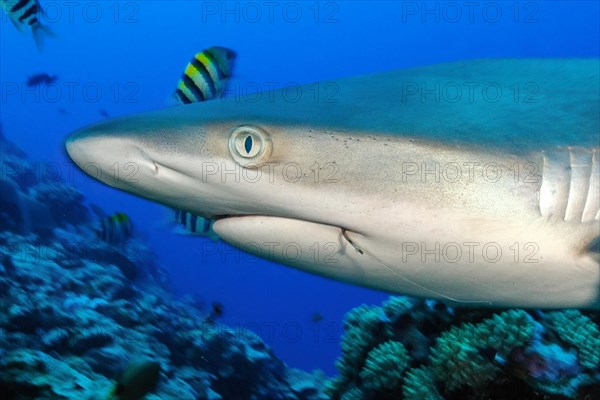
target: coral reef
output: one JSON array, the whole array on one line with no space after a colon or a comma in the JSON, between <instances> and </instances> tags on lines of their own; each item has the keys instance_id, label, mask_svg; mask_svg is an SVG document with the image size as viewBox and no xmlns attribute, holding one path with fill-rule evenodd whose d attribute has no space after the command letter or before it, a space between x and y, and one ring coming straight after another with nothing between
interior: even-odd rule
<instances>
[{"instance_id":1,"label":"coral reef","mask_svg":"<svg viewBox=\"0 0 600 400\"><path fill-rule=\"evenodd\" d=\"M402 297L392 297L381 306L363 305L349 312L345 320L345 333L342 339L342 356L337 365L340 375L329 382L328 392L334 400L407 399L418 400L465 399L563 399L567 398L588 399L598 398L600 391L600 333L598 329L599 313L570 310L552 312L513 310L499 312L468 309L454 309L432 300L419 300Z\"/></svg>"},{"instance_id":2,"label":"coral reef","mask_svg":"<svg viewBox=\"0 0 600 400\"><path fill-rule=\"evenodd\" d=\"M554 330L561 339L577 349L582 366L591 369L597 369L600 365L600 332L598 326L593 323L590 319L577 310L569 310L562 312L556 312L548 314L549 319Z\"/></svg>"},{"instance_id":3,"label":"coral reef","mask_svg":"<svg viewBox=\"0 0 600 400\"><path fill-rule=\"evenodd\" d=\"M55 221L58 226L64 226L67 224L84 224L90 222L90 214L83 203L84 198L82 194L74 188L63 183L43 183L35 186L33 193L35 199L46 207L54 217Z\"/></svg>"},{"instance_id":4,"label":"coral reef","mask_svg":"<svg viewBox=\"0 0 600 400\"><path fill-rule=\"evenodd\" d=\"M394 341L388 341L379 345L369 352L367 359L363 368L359 374L364 386L368 389L392 389L397 386L410 360L404 345L400 342Z\"/></svg>"},{"instance_id":5,"label":"coral reef","mask_svg":"<svg viewBox=\"0 0 600 400\"><path fill-rule=\"evenodd\" d=\"M145 396L147 400L167 399L190 400L264 399L309 400L327 399L324 389L325 376L319 372L309 373L289 368L253 333L229 328L201 315L195 307L175 298L169 290L168 274L156 261L151 251L140 241L132 238L124 248L97 241L83 196L64 182L49 182L31 175L35 169L16 146L1 138L0 186L2 196L0 218L0 388L1 399L95 400L107 398L115 377L132 361L149 360L161 362L162 377L156 393ZM43 226L38 219L25 229L21 229L23 224L32 219L31 200L46 213Z\"/></svg>"}]
</instances>

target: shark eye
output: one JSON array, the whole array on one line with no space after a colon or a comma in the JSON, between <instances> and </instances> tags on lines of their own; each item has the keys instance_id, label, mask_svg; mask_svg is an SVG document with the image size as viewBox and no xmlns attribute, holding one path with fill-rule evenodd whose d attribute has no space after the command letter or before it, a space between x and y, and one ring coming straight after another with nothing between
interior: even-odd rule
<instances>
[{"instance_id":1,"label":"shark eye","mask_svg":"<svg viewBox=\"0 0 600 400\"><path fill-rule=\"evenodd\" d=\"M242 166L250 168L255 168L259 167L269 158L272 146L272 142L268 133L254 126L242 126L235 129L232 133L229 142L229 148L234 159Z\"/></svg>"}]
</instances>

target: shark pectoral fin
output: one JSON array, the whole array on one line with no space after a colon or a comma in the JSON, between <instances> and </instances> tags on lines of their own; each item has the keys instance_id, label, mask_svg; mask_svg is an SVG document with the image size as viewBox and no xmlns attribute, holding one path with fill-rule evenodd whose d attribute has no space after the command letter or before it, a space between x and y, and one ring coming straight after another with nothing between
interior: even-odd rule
<instances>
[{"instance_id":1,"label":"shark pectoral fin","mask_svg":"<svg viewBox=\"0 0 600 400\"><path fill-rule=\"evenodd\" d=\"M370 268L370 260L358 251L343 237L342 228L300 220L267 216L241 216L219 219L213 224L213 229L221 239L254 255L280 263L312 273L347 282L364 285L369 280L367 276L375 272ZM359 237L358 233L352 232L353 237Z\"/></svg>"}]
</instances>

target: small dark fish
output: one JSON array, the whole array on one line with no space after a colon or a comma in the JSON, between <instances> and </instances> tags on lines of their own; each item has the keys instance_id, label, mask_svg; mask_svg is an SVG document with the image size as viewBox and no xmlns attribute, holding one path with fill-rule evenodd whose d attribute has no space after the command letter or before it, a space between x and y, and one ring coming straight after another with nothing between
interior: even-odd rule
<instances>
[{"instance_id":1,"label":"small dark fish","mask_svg":"<svg viewBox=\"0 0 600 400\"><path fill-rule=\"evenodd\" d=\"M160 372L161 368L158 362L144 361L146 362L131 363L116 381L115 385L110 394L107 400L137 400L141 399L147 394L155 390L160 380Z\"/></svg>"},{"instance_id":2,"label":"small dark fish","mask_svg":"<svg viewBox=\"0 0 600 400\"><path fill-rule=\"evenodd\" d=\"M99 109L98 111L101 116L105 118L109 118L109 115L107 111L103 109Z\"/></svg>"},{"instance_id":3,"label":"small dark fish","mask_svg":"<svg viewBox=\"0 0 600 400\"><path fill-rule=\"evenodd\" d=\"M214 46L196 54L188 64L185 69L175 91L175 98L181 104L187 104L209 100L221 97L223 95L226 85L232 74L233 64L236 57L236 53L229 49L222 47Z\"/></svg>"},{"instance_id":4,"label":"small dark fish","mask_svg":"<svg viewBox=\"0 0 600 400\"><path fill-rule=\"evenodd\" d=\"M325 317L321 314L317 312L315 312L311 317L311 322L314 324L320 323L324 318Z\"/></svg>"},{"instance_id":5,"label":"small dark fish","mask_svg":"<svg viewBox=\"0 0 600 400\"><path fill-rule=\"evenodd\" d=\"M49 75L46 73L39 73L41 74L36 74L32 76L29 76L27 81L26 83L28 87L33 87L41 85L49 85L54 83L58 80L58 76L56 75Z\"/></svg>"},{"instance_id":6,"label":"small dark fish","mask_svg":"<svg viewBox=\"0 0 600 400\"><path fill-rule=\"evenodd\" d=\"M1 7L11 20L17 29L22 32L27 29L31 29L36 45L39 51L43 51L43 42L46 37L54 37L55 35L51 30L40 22L39 17L43 12L38 0L0 0Z\"/></svg>"},{"instance_id":7,"label":"small dark fish","mask_svg":"<svg viewBox=\"0 0 600 400\"><path fill-rule=\"evenodd\" d=\"M104 217L100 219L100 226L97 231L98 238L103 241L112 244L123 244L133 235L133 224L128 215L122 212L118 212L112 215Z\"/></svg>"},{"instance_id":8,"label":"small dark fish","mask_svg":"<svg viewBox=\"0 0 600 400\"><path fill-rule=\"evenodd\" d=\"M214 321L219 318L222 317L224 310L222 303L218 302L213 302L211 305L211 312L208 317L209 320Z\"/></svg>"}]
</instances>

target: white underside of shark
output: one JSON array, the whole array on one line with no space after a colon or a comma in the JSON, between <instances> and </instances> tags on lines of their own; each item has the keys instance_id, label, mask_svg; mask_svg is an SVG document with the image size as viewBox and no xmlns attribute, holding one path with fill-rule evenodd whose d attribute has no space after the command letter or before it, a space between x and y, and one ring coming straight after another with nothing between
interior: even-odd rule
<instances>
[{"instance_id":1,"label":"white underside of shark","mask_svg":"<svg viewBox=\"0 0 600 400\"><path fill-rule=\"evenodd\" d=\"M69 154L82 169L112 186L215 221L213 228L220 238L251 253L322 276L395 293L440 299L453 304L480 307L600 308L600 270L598 252L600 232L600 65L598 60L525 60L466 61L350 78L304 86L293 95L282 91L264 93L259 99L232 97L111 120L79 131L66 141Z\"/></svg>"}]
</instances>

